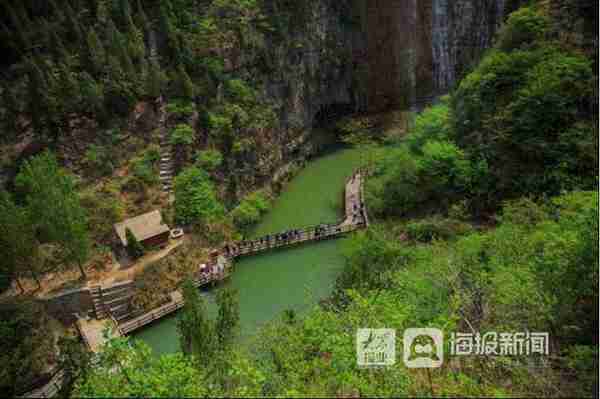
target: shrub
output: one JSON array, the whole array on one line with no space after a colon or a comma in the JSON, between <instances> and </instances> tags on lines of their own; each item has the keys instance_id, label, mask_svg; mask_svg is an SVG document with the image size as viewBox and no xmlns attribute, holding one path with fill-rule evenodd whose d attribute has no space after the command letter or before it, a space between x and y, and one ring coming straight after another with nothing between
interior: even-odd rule
<instances>
[{"instance_id":1,"label":"shrub","mask_svg":"<svg viewBox=\"0 0 600 399\"><path fill-rule=\"evenodd\" d=\"M213 149L207 149L209 150L199 151L196 158L199 165L203 168L208 171L212 171L216 169L221 165L223 161L223 157L220 151Z\"/></svg>"},{"instance_id":2,"label":"shrub","mask_svg":"<svg viewBox=\"0 0 600 399\"><path fill-rule=\"evenodd\" d=\"M239 228L245 229L256 223L260 220L260 216L270 208L269 200L263 191L258 191L246 196L232 212L231 215L236 226Z\"/></svg>"},{"instance_id":3,"label":"shrub","mask_svg":"<svg viewBox=\"0 0 600 399\"><path fill-rule=\"evenodd\" d=\"M131 258L136 259L144 255L144 248L129 228L126 228L127 252Z\"/></svg>"},{"instance_id":4,"label":"shrub","mask_svg":"<svg viewBox=\"0 0 600 399\"><path fill-rule=\"evenodd\" d=\"M226 81L225 89L227 94L233 101L238 102L250 102L254 100L255 96L254 90L247 85L243 80L239 79L231 79Z\"/></svg>"},{"instance_id":5,"label":"shrub","mask_svg":"<svg viewBox=\"0 0 600 399\"><path fill-rule=\"evenodd\" d=\"M194 112L195 107L193 103L179 100L174 101L167 104L166 111L170 114L172 114L175 118L180 119L186 118L191 116Z\"/></svg>"},{"instance_id":6,"label":"shrub","mask_svg":"<svg viewBox=\"0 0 600 399\"><path fill-rule=\"evenodd\" d=\"M518 10L510 14L507 21L499 34L498 43L498 47L503 50L507 51L519 48L525 45L531 45L543 37L549 26L549 19L532 8L528 7L523 7Z\"/></svg>"},{"instance_id":7,"label":"shrub","mask_svg":"<svg viewBox=\"0 0 600 399\"><path fill-rule=\"evenodd\" d=\"M472 231L471 225L458 221L459 220L437 218L436 217L408 223L405 228L408 237L413 240L423 242L430 242L434 240L447 240L457 236L464 235Z\"/></svg>"},{"instance_id":8,"label":"shrub","mask_svg":"<svg viewBox=\"0 0 600 399\"><path fill-rule=\"evenodd\" d=\"M206 224L220 219L224 214L224 206L218 201L213 184L210 180L208 174L203 170L194 166L185 169L174 179L175 203L175 213L177 222L184 224Z\"/></svg>"},{"instance_id":9,"label":"shrub","mask_svg":"<svg viewBox=\"0 0 600 399\"><path fill-rule=\"evenodd\" d=\"M176 145L189 145L193 144L194 140L194 132L193 128L186 124L178 124L175 128L171 133L170 142Z\"/></svg>"},{"instance_id":10,"label":"shrub","mask_svg":"<svg viewBox=\"0 0 600 399\"><path fill-rule=\"evenodd\" d=\"M85 152L83 161L89 169L93 175L98 175L102 176L107 175L112 173L114 169L114 165L112 161L112 155L105 147L94 144L91 144L89 148Z\"/></svg>"}]
</instances>

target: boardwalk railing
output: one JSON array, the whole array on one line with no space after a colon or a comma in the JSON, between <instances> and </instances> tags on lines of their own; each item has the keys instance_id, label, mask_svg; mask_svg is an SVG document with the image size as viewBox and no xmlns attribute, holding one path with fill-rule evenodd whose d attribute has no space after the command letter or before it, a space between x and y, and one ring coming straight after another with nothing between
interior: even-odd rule
<instances>
[{"instance_id":1,"label":"boardwalk railing","mask_svg":"<svg viewBox=\"0 0 600 399\"><path fill-rule=\"evenodd\" d=\"M156 320L161 318L166 315L174 312L184 306L184 302L182 298L178 300L172 301L147 313L143 315L133 319L120 324L119 328L123 335L125 335L146 325L151 323Z\"/></svg>"},{"instance_id":2,"label":"boardwalk railing","mask_svg":"<svg viewBox=\"0 0 600 399\"><path fill-rule=\"evenodd\" d=\"M35 389L24 394L19 397L28 398L49 398L55 396L59 392L62 387L65 376L64 369L60 368L57 366L51 371L54 373L52 377L49 382L42 387Z\"/></svg>"},{"instance_id":3,"label":"boardwalk railing","mask_svg":"<svg viewBox=\"0 0 600 399\"><path fill-rule=\"evenodd\" d=\"M241 243L237 245L227 253L225 254L233 258L241 256L255 254L267 250L295 245L310 241L315 241L334 238L353 231L360 228L361 224L348 225L340 224L321 225L300 229L294 229L283 233L268 235L245 243Z\"/></svg>"}]
</instances>

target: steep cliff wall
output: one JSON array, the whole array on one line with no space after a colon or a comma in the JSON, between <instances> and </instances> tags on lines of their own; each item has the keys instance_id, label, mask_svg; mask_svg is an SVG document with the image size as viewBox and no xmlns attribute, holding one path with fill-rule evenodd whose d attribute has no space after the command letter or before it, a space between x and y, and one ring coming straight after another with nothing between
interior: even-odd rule
<instances>
[{"instance_id":1,"label":"steep cliff wall","mask_svg":"<svg viewBox=\"0 0 600 399\"><path fill-rule=\"evenodd\" d=\"M334 119L336 115L360 110L365 101L362 97L367 80L362 78L361 68L365 66L355 61L356 55L364 52L365 41L359 11L354 9L352 2L341 2L337 0L314 0L299 2L285 2L274 0L265 2L263 10L274 30L271 34L264 35L264 41L251 52L242 52L241 57L234 62L257 64L256 60L260 60L260 68L252 68L242 73L244 79L258 83L263 101L272 105L277 117L276 127L252 134L255 144L254 151L239 155L229 166L229 170L237 170L230 177L230 193L238 198L251 188L285 181L310 156L317 152L319 139L314 132L314 127Z\"/></svg>"},{"instance_id":2,"label":"steep cliff wall","mask_svg":"<svg viewBox=\"0 0 600 399\"><path fill-rule=\"evenodd\" d=\"M491 46L493 38L505 15L505 0L314 0L303 2L284 2L272 0L265 3L264 10L276 28L276 34L266 35L261 48L265 55L266 71L249 70L248 77L260 80L264 99L274 103L278 117L278 126L258 138L254 153L248 155L236 165L254 173L238 173L234 183L237 198L248 187L263 185L283 178L315 150L312 132L314 126L326 119L336 117L335 111L357 111L380 112L390 110L405 110L432 96L447 92L479 58L485 49ZM256 58L256 54L242 54L240 58L249 57Z\"/></svg>"},{"instance_id":3,"label":"steep cliff wall","mask_svg":"<svg viewBox=\"0 0 600 399\"><path fill-rule=\"evenodd\" d=\"M373 111L406 107L420 98L447 92L452 86L479 58L484 50L492 44L493 37L505 15L505 0L373 0L368 2L365 18L368 49L369 79L368 108Z\"/></svg>"}]
</instances>

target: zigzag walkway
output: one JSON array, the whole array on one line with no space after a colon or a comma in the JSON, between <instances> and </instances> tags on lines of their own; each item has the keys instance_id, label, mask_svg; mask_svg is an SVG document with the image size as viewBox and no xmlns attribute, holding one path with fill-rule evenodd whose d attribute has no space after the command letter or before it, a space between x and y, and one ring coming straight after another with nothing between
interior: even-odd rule
<instances>
[{"instance_id":1,"label":"zigzag walkway","mask_svg":"<svg viewBox=\"0 0 600 399\"><path fill-rule=\"evenodd\" d=\"M243 241L226 245L222 250L213 252L210 263L200 265L193 282L198 287L209 285L225 279L233 272L233 260L238 257L251 255L277 248L288 247L307 242L336 238L348 233L368 226L369 222L363 195L364 172L358 170L347 180L345 188L345 218L336 224L324 224L303 228L293 229L248 241ZM182 295L179 291L173 291L169 302L140 316L119 323L110 313L110 318L101 321L112 323L114 334L118 336L129 334L163 317L176 311L185 305ZM94 352L98 351L102 344L100 336L94 323L99 324L100 320L87 321L81 320L77 323L81 333L89 348Z\"/></svg>"}]
</instances>

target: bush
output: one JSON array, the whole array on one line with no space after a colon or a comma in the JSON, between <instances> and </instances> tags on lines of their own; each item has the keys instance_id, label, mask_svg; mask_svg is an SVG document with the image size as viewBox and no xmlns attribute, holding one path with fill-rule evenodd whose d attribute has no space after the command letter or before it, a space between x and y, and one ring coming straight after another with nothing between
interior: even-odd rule
<instances>
[{"instance_id":1,"label":"bush","mask_svg":"<svg viewBox=\"0 0 600 399\"><path fill-rule=\"evenodd\" d=\"M185 224L199 224L203 225L213 222L222 218L224 214L224 206L218 201L213 184L210 180L208 174L203 170L194 166L185 169L174 179L175 203L175 216L178 223Z\"/></svg>"},{"instance_id":2,"label":"bush","mask_svg":"<svg viewBox=\"0 0 600 399\"><path fill-rule=\"evenodd\" d=\"M544 46L531 51L516 50L510 53L492 51L476 69L462 81L452 99L452 117L453 137L461 148L474 158L485 160L489 167L491 179L487 183L496 190L495 198L513 198L521 195L558 194L562 190L571 190L576 188L589 189L593 188L597 173L589 165L597 159L597 129L592 128L593 118L586 105L591 101L593 73L589 62L581 56L567 53L553 47Z\"/></svg>"},{"instance_id":3,"label":"bush","mask_svg":"<svg viewBox=\"0 0 600 399\"><path fill-rule=\"evenodd\" d=\"M239 228L246 229L260 220L260 216L270 208L269 198L261 191L257 191L245 197L237 207L232 211L231 215L235 224Z\"/></svg>"},{"instance_id":4,"label":"bush","mask_svg":"<svg viewBox=\"0 0 600 399\"><path fill-rule=\"evenodd\" d=\"M105 147L94 144L91 144L89 148L85 152L83 160L86 165L89 169L92 175L100 176L104 176L112 173L114 169L114 165L112 161L113 158L112 155Z\"/></svg>"},{"instance_id":5,"label":"bush","mask_svg":"<svg viewBox=\"0 0 600 399\"><path fill-rule=\"evenodd\" d=\"M472 231L471 225L458 221L459 220L437 218L431 218L408 223L405 228L408 237L413 240L423 242L430 242L434 240L448 240L455 237L466 234Z\"/></svg>"},{"instance_id":6,"label":"bush","mask_svg":"<svg viewBox=\"0 0 600 399\"><path fill-rule=\"evenodd\" d=\"M373 176L367 180L367 186L366 199L370 209L376 214L383 215L406 215L419 209L423 211L432 208L437 211L445 211L450 204L467 196L474 196L478 194L487 173L486 163L474 163L467 159L465 153L453 144L447 141L428 141L422 148L422 155L413 154L405 145L389 152L376 162Z\"/></svg>"},{"instance_id":7,"label":"bush","mask_svg":"<svg viewBox=\"0 0 600 399\"><path fill-rule=\"evenodd\" d=\"M193 128L186 124L178 124L172 132L171 131L170 142L175 145L189 145L193 144L194 140L194 136L195 136Z\"/></svg>"},{"instance_id":8,"label":"bush","mask_svg":"<svg viewBox=\"0 0 600 399\"><path fill-rule=\"evenodd\" d=\"M136 259L144 255L144 248L129 228L126 228L127 252L131 258Z\"/></svg>"},{"instance_id":9,"label":"bush","mask_svg":"<svg viewBox=\"0 0 600 399\"><path fill-rule=\"evenodd\" d=\"M158 182L158 177L153 165L143 158L135 160L132 164L131 169L133 176L145 185L152 185Z\"/></svg>"},{"instance_id":10,"label":"bush","mask_svg":"<svg viewBox=\"0 0 600 399\"><path fill-rule=\"evenodd\" d=\"M530 45L543 38L549 26L549 19L532 8L528 7L523 7L518 10L510 14L499 35L497 46L504 51L508 51L519 48L525 45Z\"/></svg>"},{"instance_id":11,"label":"bush","mask_svg":"<svg viewBox=\"0 0 600 399\"><path fill-rule=\"evenodd\" d=\"M220 151L213 149L207 149L209 150L199 151L196 158L199 165L204 169L210 172L216 169L221 165L223 161L223 157Z\"/></svg>"},{"instance_id":12,"label":"bush","mask_svg":"<svg viewBox=\"0 0 600 399\"><path fill-rule=\"evenodd\" d=\"M447 99L440 104L435 105L429 108L424 112L418 114L415 120L415 124L410 134L406 139L411 151L419 153L424 144L429 140L447 140L450 136L450 130L451 128L449 106Z\"/></svg>"},{"instance_id":13,"label":"bush","mask_svg":"<svg viewBox=\"0 0 600 399\"><path fill-rule=\"evenodd\" d=\"M240 102L245 103L250 102L254 100L255 96L254 90L247 85L243 80L239 79L231 79L226 81L225 89L228 96L235 102Z\"/></svg>"},{"instance_id":14,"label":"bush","mask_svg":"<svg viewBox=\"0 0 600 399\"><path fill-rule=\"evenodd\" d=\"M190 117L194 113L195 107L193 103L179 100L174 101L167 104L166 111L170 114L172 114L175 118L180 119L186 118Z\"/></svg>"}]
</instances>

